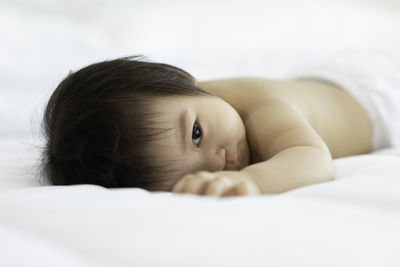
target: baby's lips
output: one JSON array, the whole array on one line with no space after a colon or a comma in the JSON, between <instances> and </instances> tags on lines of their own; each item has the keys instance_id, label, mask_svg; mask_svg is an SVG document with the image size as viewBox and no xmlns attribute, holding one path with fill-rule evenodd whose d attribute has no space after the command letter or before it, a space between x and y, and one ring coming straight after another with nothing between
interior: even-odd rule
<instances>
[{"instance_id":1,"label":"baby's lips","mask_svg":"<svg viewBox=\"0 0 400 267\"><path fill-rule=\"evenodd\" d=\"M241 160L240 153L237 153L233 160L227 160L225 166L224 170L239 170L241 166Z\"/></svg>"},{"instance_id":2,"label":"baby's lips","mask_svg":"<svg viewBox=\"0 0 400 267\"><path fill-rule=\"evenodd\" d=\"M233 164L227 163L225 166L224 170L238 170L239 168L238 166Z\"/></svg>"}]
</instances>

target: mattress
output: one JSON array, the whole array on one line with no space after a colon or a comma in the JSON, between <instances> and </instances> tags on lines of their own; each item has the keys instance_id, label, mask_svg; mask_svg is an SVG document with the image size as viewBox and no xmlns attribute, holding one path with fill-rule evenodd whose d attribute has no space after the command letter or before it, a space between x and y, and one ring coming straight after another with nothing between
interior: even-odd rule
<instances>
[{"instance_id":1,"label":"mattress","mask_svg":"<svg viewBox=\"0 0 400 267\"><path fill-rule=\"evenodd\" d=\"M316 0L182 1L178 0L128 1L97 1L95 6L91 0L20 0L0 2L0 266L54 267L101 266L123 267L128 266L170 266L174 267L211 266L400 266L400 147L377 150L373 154L334 159L335 181L307 186L278 195L217 198L148 191L136 188L108 189L93 185L59 186L45 185L38 169L43 141L40 137L40 123L45 105L56 85L72 70L76 70L91 63L113 58L141 54L150 60L174 65L187 71L200 81L204 80L242 76L254 76L282 80L290 70L310 64L316 65L338 51L350 48L367 52L374 50L397 50L400 45L400 6L395 0Z\"/></svg>"},{"instance_id":2,"label":"mattress","mask_svg":"<svg viewBox=\"0 0 400 267\"><path fill-rule=\"evenodd\" d=\"M93 185L59 186L39 185L37 167L41 148L26 141L10 138L0 142L1 159L0 170L0 266L399 266L400 216L400 148L393 148L376 151L372 154L348 157L334 160L335 181L307 186L278 195L218 198L165 192L149 192L140 188L108 189Z\"/></svg>"}]
</instances>

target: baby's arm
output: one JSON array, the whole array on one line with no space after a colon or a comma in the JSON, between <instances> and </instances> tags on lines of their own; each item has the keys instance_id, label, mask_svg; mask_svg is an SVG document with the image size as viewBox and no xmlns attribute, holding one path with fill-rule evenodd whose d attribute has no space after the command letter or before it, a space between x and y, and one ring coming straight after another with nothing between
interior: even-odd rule
<instances>
[{"instance_id":1,"label":"baby's arm","mask_svg":"<svg viewBox=\"0 0 400 267\"><path fill-rule=\"evenodd\" d=\"M245 121L250 145L261 160L260 162L249 166L239 171L200 172L184 176L173 188L173 192L213 195L245 195L262 193L267 194L281 193L299 187L311 184L332 180L333 176L332 158L326 145L293 103L281 97L277 97L268 101L262 106L253 111Z\"/></svg>"},{"instance_id":2,"label":"baby's arm","mask_svg":"<svg viewBox=\"0 0 400 267\"><path fill-rule=\"evenodd\" d=\"M279 193L299 187L307 185L331 180L334 178L331 154L327 146L311 126L303 115L294 104L283 98L275 98L251 113L246 122L246 127L250 135L248 139L252 148L256 148L256 152L260 158L266 160L246 167L242 171L246 176L257 184L262 193Z\"/></svg>"}]
</instances>

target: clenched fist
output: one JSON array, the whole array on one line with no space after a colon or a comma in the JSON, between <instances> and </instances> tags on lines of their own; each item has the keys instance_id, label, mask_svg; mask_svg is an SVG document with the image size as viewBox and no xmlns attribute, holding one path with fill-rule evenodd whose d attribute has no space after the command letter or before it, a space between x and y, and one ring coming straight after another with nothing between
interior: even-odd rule
<instances>
[{"instance_id":1,"label":"clenched fist","mask_svg":"<svg viewBox=\"0 0 400 267\"><path fill-rule=\"evenodd\" d=\"M255 195L261 194L258 186L253 181L246 177L245 173L240 171L224 171L214 172L200 171L195 173L183 176L173 187L172 192L177 193L187 193L212 196L232 196Z\"/></svg>"}]
</instances>

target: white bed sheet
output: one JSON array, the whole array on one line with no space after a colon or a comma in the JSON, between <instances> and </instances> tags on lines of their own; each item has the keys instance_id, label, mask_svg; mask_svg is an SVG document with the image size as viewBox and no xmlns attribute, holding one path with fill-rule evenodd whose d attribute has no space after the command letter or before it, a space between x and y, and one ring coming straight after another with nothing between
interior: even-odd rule
<instances>
[{"instance_id":1,"label":"white bed sheet","mask_svg":"<svg viewBox=\"0 0 400 267\"><path fill-rule=\"evenodd\" d=\"M39 151L25 141L9 139L0 142L1 172L1 183L3 187L0 194L0 266L57 266L98 266L400 266L400 148L385 149L372 154L338 159L334 161L336 181L309 186L275 196L271 195L220 199L189 195L179 195L163 192L153 193L140 189L108 189L91 185L67 186L37 186L32 178ZM15 179L2 179L12 172ZM15 169L26 170L17 173Z\"/></svg>"},{"instance_id":2,"label":"white bed sheet","mask_svg":"<svg viewBox=\"0 0 400 267\"><path fill-rule=\"evenodd\" d=\"M277 196L217 199L167 193L152 193L139 189L107 189L89 185L62 187L39 186L36 180L39 150L35 145L38 132L43 108L52 90L67 73L95 61L135 54L144 54L151 60L168 63L183 68L200 80L243 75L283 78L291 68L319 61L344 48L354 48L362 50L398 49L400 45L400 5L394 0L318 0L182 1L178 0L126 1L97 1L95 6L91 0L0 0L0 199L0 266L96 266L363 266L400 266L400 148L386 149L372 154L334 160L336 181L309 186Z\"/></svg>"}]
</instances>

